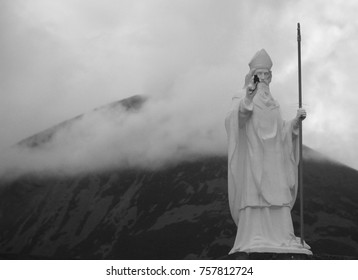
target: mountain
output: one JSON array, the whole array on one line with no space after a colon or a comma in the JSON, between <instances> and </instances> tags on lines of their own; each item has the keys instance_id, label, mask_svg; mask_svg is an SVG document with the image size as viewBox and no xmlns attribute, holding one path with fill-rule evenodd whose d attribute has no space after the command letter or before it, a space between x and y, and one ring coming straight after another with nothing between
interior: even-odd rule
<instances>
[{"instance_id":1,"label":"mountain","mask_svg":"<svg viewBox=\"0 0 358 280\"><path fill-rule=\"evenodd\" d=\"M2 182L0 188L1 201L0 206L0 254L1 258L20 259L228 259L227 255L233 244L236 232L235 226L230 215L227 198L227 158L223 156L203 156L169 165L156 170L146 170L138 168L124 168L65 176L26 174L11 182ZM312 248L314 255L323 258L358 259L358 171L328 159L306 146L304 150L305 222L305 240ZM78 121L80 116L56 127L26 139L18 144L33 149L44 143L59 130ZM127 110L139 110L146 100L139 97L113 104L99 109L107 111L118 106ZM296 234L299 235L299 199L292 212Z\"/></svg>"}]
</instances>

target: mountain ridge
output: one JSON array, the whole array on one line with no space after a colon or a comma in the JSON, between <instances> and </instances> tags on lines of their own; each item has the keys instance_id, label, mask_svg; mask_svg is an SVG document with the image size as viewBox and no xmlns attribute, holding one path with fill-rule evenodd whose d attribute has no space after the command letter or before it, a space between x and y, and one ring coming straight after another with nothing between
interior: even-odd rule
<instances>
[{"instance_id":1,"label":"mountain ridge","mask_svg":"<svg viewBox=\"0 0 358 280\"><path fill-rule=\"evenodd\" d=\"M22 148L39 148L48 143L53 139L55 135L62 132L63 130L68 129L81 121L84 117L100 113L101 114L111 114L110 118L116 118L115 113L121 112L123 110L127 113L139 113L143 106L149 101L149 97L142 95L133 95L133 96L120 100L112 102L108 104L100 106L86 113L84 113L57 124L49 128L39 132L18 142L15 146ZM346 166L348 168L353 168L332 158L305 145L303 145L303 157L307 159L310 158L314 160L323 161L329 161ZM201 155L199 154L194 156L196 157Z\"/></svg>"},{"instance_id":2,"label":"mountain ridge","mask_svg":"<svg viewBox=\"0 0 358 280\"><path fill-rule=\"evenodd\" d=\"M20 141L16 145L22 147L34 148L38 147L50 141L57 132L66 128L80 121L84 116L98 112L107 113L111 111L120 110L124 110L128 112L138 111L146 103L147 97L140 95L135 95L130 97L101 106L94 109L87 113L81 114L70 119L59 123L49 128L35 134Z\"/></svg>"}]
</instances>

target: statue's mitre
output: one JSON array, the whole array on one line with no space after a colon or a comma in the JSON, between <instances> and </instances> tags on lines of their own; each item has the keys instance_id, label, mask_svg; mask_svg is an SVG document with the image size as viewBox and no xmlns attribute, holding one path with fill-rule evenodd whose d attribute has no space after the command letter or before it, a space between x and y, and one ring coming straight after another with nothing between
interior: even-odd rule
<instances>
[{"instance_id":1,"label":"statue's mitre","mask_svg":"<svg viewBox=\"0 0 358 280\"><path fill-rule=\"evenodd\" d=\"M262 49L256 53L253 57L249 63L250 70L254 68L257 69L266 69L271 70L271 68L273 64L271 59L267 52L263 49Z\"/></svg>"}]
</instances>

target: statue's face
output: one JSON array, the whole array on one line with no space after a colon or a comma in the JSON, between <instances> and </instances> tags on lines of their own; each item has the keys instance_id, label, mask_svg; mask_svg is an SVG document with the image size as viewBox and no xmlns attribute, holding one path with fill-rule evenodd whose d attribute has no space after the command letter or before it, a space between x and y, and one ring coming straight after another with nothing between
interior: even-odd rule
<instances>
[{"instance_id":1,"label":"statue's face","mask_svg":"<svg viewBox=\"0 0 358 280\"><path fill-rule=\"evenodd\" d=\"M270 71L267 69L258 69L255 71L255 75L257 75L261 83L262 82L263 82L267 84L268 85L271 81L271 71Z\"/></svg>"}]
</instances>

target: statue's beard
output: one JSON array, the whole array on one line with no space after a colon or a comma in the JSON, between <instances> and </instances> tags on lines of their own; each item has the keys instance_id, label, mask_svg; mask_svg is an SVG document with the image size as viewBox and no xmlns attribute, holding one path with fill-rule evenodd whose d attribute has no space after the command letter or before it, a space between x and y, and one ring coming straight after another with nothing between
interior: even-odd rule
<instances>
[{"instance_id":1,"label":"statue's beard","mask_svg":"<svg viewBox=\"0 0 358 280\"><path fill-rule=\"evenodd\" d=\"M258 93L262 92L266 92L266 93L270 94L270 91L269 84L266 80L266 82L260 81L258 84Z\"/></svg>"},{"instance_id":2,"label":"statue's beard","mask_svg":"<svg viewBox=\"0 0 358 280\"><path fill-rule=\"evenodd\" d=\"M265 103L267 107L268 106L274 105L274 100L272 96L270 90L269 85L268 83L260 82L258 85L257 94L263 103Z\"/></svg>"}]
</instances>

